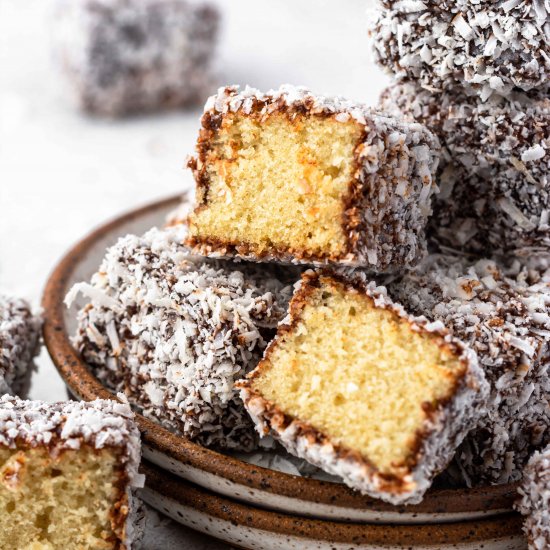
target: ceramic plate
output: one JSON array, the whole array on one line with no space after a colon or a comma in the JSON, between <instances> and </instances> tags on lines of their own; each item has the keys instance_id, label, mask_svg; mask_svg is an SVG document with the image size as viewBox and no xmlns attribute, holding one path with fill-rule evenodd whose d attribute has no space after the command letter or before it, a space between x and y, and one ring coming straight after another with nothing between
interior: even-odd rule
<instances>
[{"instance_id":1,"label":"ceramic plate","mask_svg":"<svg viewBox=\"0 0 550 550\"><path fill-rule=\"evenodd\" d=\"M261 467L212 451L170 432L142 416L136 415L143 435L143 455L151 462L183 479L189 480L205 489L247 504L293 514L297 509L303 517L330 519L335 521L414 524L453 522L491 517L511 512L516 486L506 485L468 490L431 490L421 504L397 507L362 496L342 484L292 475ZM44 340L51 356L72 394L81 399L113 398L112 394L99 383L71 345L69 337L75 330L76 308L67 310L63 303L64 296L74 283L89 279L99 266L107 247L127 233L143 233L154 225L162 225L168 213L177 207L182 197L173 197L146 206L124 215L98 228L72 248L56 267L45 288L43 299L45 314Z\"/></svg>"},{"instance_id":2,"label":"ceramic plate","mask_svg":"<svg viewBox=\"0 0 550 550\"><path fill-rule=\"evenodd\" d=\"M301 516L289 515L258 509L226 499L203 489L194 486L151 465L143 464L143 470L147 477L148 483L141 496L149 504L182 524L235 546L255 550L401 550L409 549L428 550L526 550L526 543L521 531L521 519L517 515L509 514L500 518L492 518L455 523L402 525L362 524L313 519Z\"/></svg>"}]
</instances>

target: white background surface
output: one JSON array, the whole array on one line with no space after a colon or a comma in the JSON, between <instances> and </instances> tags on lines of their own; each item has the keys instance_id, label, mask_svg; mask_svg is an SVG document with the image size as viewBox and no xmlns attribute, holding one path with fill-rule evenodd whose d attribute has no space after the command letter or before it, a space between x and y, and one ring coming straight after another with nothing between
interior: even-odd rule
<instances>
[{"instance_id":1,"label":"white background surface","mask_svg":"<svg viewBox=\"0 0 550 550\"><path fill-rule=\"evenodd\" d=\"M58 74L51 60L49 24L52 0L0 0L0 290L27 297L38 305L42 288L49 272L68 247L94 227L119 213L157 198L181 192L192 185L190 174L183 168L187 154L192 153L200 111L177 112L117 121L91 119L76 112L64 96ZM217 60L221 84L249 84L264 90L286 82L305 85L320 93L337 94L374 104L387 79L371 62L367 40L366 11L375 0L218 0L224 19ZM164 522L154 521L145 545L148 550L182 548L191 550L223 548L221 544ZM34 398L52 400L65 398L64 386L44 350L38 361L39 371L34 379L31 394Z\"/></svg>"}]
</instances>

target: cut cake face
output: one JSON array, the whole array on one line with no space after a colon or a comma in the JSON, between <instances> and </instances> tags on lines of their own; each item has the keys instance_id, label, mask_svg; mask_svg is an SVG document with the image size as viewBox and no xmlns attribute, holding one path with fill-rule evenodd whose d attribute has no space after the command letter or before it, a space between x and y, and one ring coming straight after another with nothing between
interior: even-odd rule
<instances>
[{"instance_id":1,"label":"cut cake face","mask_svg":"<svg viewBox=\"0 0 550 550\"><path fill-rule=\"evenodd\" d=\"M138 503L133 494L133 489L143 485L143 478L138 472L140 457L140 436L128 405L112 401L49 403L22 400L15 397L5 396L0 399L0 539L0 548L7 550L18 550L22 548L64 548L68 550L90 548L129 550L138 536Z\"/></svg>"},{"instance_id":2,"label":"cut cake face","mask_svg":"<svg viewBox=\"0 0 550 550\"><path fill-rule=\"evenodd\" d=\"M439 147L437 139L419 123L408 123L343 99L315 96L308 90L287 85L265 94L250 88L241 91L236 87L221 88L206 104L197 146L197 157L189 161L197 183L196 207L189 218L189 245L200 253L212 256L234 256L257 261L270 260L315 264L336 263L364 267L377 272L390 271L417 263L425 251L424 229L431 210L431 197L436 188L433 178L438 163Z\"/></svg>"},{"instance_id":3,"label":"cut cake face","mask_svg":"<svg viewBox=\"0 0 550 550\"><path fill-rule=\"evenodd\" d=\"M408 315L403 308L390 300L383 287L377 287L358 275L346 276L308 271L291 301L289 318L281 323L277 335L258 366L241 385L242 398L261 433L273 435L292 453L343 479L350 486L372 496L394 503L411 503L419 501L433 479L451 460L455 450L473 423L484 411L483 405L487 386L473 353L448 335L442 323L429 324L425 319Z\"/></svg>"}]
</instances>

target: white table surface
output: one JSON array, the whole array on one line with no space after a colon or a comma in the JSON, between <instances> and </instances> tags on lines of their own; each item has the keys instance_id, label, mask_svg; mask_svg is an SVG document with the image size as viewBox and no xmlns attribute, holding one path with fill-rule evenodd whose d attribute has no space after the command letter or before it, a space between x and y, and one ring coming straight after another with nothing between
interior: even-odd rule
<instances>
[{"instance_id":1,"label":"white table surface","mask_svg":"<svg viewBox=\"0 0 550 550\"><path fill-rule=\"evenodd\" d=\"M50 53L49 15L52 0L0 0L0 290L27 297L36 305L49 272L66 249L96 225L119 213L157 198L180 192L192 185L191 175L184 169L185 157L192 152L200 111L168 113L113 122L89 118L76 112L64 96ZM218 0L224 16L223 31L218 51L220 83L250 84L263 90L285 83L303 84L320 93L337 94L374 104L387 79L371 62L367 40L366 11L375 0ZM145 546L149 550L183 549L208 550L225 546L154 515L150 521ZM33 380L31 396L38 399L53 400L65 398L64 385L44 350L37 361L39 370Z\"/></svg>"}]
</instances>

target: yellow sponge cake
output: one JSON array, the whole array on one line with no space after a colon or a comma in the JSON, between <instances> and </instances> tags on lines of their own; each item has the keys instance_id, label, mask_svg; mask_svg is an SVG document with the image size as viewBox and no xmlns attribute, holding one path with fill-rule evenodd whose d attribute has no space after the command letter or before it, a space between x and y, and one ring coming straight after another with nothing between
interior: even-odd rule
<instances>
[{"instance_id":1,"label":"yellow sponge cake","mask_svg":"<svg viewBox=\"0 0 550 550\"><path fill-rule=\"evenodd\" d=\"M97 400L90 403L47 403L22 400L16 397L5 396L0 399L0 533L0 549L9 550L34 549L38 550L63 549L67 550L102 549L130 550L139 535L138 522L140 507L133 494L133 489L143 484L142 476L137 471L140 459L140 437L129 406L118 402Z\"/></svg>"},{"instance_id":2,"label":"yellow sponge cake","mask_svg":"<svg viewBox=\"0 0 550 550\"><path fill-rule=\"evenodd\" d=\"M418 502L435 476L447 465L474 420L483 413L487 386L474 354L458 341L450 337L441 323L428 323L425 318L414 317L389 299L384 288L368 282L363 276L307 271L291 302L289 317L279 326L278 333L259 365L240 386L243 400L261 433L273 435L291 452L335 475L342 477L347 484L367 494L394 503Z\"/></svg>"}]
</instances>

